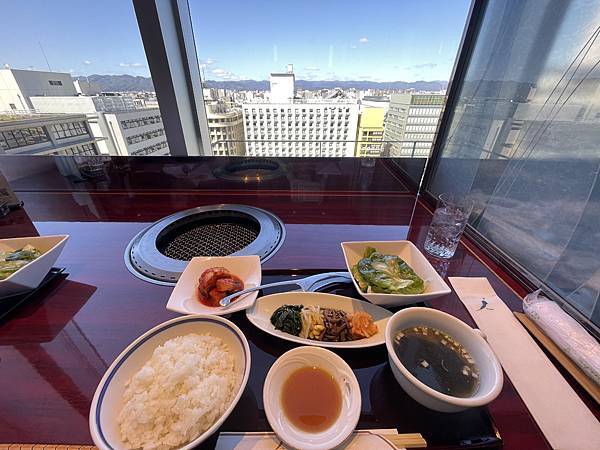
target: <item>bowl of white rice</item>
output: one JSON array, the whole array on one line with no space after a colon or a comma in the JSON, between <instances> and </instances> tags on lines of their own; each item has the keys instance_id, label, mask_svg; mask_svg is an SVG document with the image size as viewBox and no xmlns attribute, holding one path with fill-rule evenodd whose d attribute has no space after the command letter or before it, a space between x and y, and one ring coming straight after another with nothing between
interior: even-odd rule
<instances>
[{"instance_id":1,"label":"bowl of white rice","mask_svg":"<svg viewBox=\"0 0 600 450\"><path fill-rule=\"evenodd\" d=\"M217 430L229 415L239 400L246 386L250 369L250 352L248 342L239 328L229 320L220 317L199 315L179 317L160 324L140 336L119 355L105 373L95 393L91 406L89 420L91 435L97 447L104 450L141 449L190 449L201 443Z\"/></svg>"}]
</instances>

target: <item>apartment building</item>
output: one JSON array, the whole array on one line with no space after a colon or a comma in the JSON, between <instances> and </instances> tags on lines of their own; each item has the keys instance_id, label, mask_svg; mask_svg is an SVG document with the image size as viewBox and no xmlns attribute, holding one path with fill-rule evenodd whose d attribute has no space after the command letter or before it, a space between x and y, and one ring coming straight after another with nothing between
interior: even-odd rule
<instances>
[{"instance_id":1,"label":"apartment building","mask_svg":"<svg viewBox=\"0 0 600 450\"><path fill-rule=\"evenodd\" d=\"M108 126L110 138L113 140L117 155L146 156L146 155L159 156L169 155L169 149L160 111L158 108L146 108L133 110L109 112L103 113Z\"/></svg>"},{"instance_id":2,"label":"apartment building","mask_svg":"<svg viewBox=\"0 0 600 450\"><path fill-rule=\"evenodd\" d=\"M246 152L248 156L337 157L354 156L355 140L358 118L358 107L357 103L341 102L315 102L313 103L249 103L242 105L244 117L244 134L246 142Z\"/></svg>"},{"instance_id":3,"label":"apartment building","mask_svg":"<svg viewBox=\"0 0 600 450\"><path fill-rule=\"evenodd\" d=\"M445 94L431 93L403 93L391 95L388 112L385 119L385 126L384 141L403 141L390 143L390 157L427 157L431 150L438 124L445 102Z\"/></svg>"},{"instance_id":4,"label":"apartment building","mask_svg":"<svg viewBox=\"0 0 600 450\"><path fill-rule=\"evenodd\" d=\"M243 156L246 152L244 140L244 131L242 110L235 108L228 108L225 104L216 102L211 104L206 104L206 109L208 125L213 155L218 156Z\"/></svg>"},{"instance_id":5,"label":"apartment building","mask_svg":"<svg viewBox=\"0 0 600 450\"><path fill-rule=\"evenodd\" d=\"M0 154L17 155L100 155L96 139L92 134L85 114L21 114L17 115L5 114L0 114Z\"/></svg>"},{"instance_id":6,"label":"apartment building","mask_svg":"<svg viewBox=\"0 0 600 450\"><path fill-rule=\"evenodd\" d=\"M384 125L385 113L385 108L373 107L366 107L360 112L356 141L356 150L355 155L358 157L377 157L382 156L383 146Z\"/></svg>"}]
</instances>

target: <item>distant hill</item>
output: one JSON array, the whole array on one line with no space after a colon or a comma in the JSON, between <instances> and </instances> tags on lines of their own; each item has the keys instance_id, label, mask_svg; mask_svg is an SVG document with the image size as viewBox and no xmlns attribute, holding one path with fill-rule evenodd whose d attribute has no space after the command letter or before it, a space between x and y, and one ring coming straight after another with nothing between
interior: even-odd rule
<instances>
[{"instance_id":1,"label":"distant hill","mask_svg":"<svg viewBox=\"0 0 600 450\"><path fill-rule=\"evenodd\" d=\"M331 89L336 88L349 89L353 88L361 90L372 89L414 89L418 91L434 91L446 89L448 82L439 80L435 81L424 81L406 82L402 81L386 82L378 82L362 80L352 81L318 81L296 80L296 88L308 90ZM86 78L98 84L104 92L117 91L154 91L152 80L148 77L125 75L91 75ZM207 79L205 86L211 88L218 88L232 90L269 90L269 84L267 80L216 81ZM85 81L86 77L77 77Z\"/></svg>"}]
</instances>

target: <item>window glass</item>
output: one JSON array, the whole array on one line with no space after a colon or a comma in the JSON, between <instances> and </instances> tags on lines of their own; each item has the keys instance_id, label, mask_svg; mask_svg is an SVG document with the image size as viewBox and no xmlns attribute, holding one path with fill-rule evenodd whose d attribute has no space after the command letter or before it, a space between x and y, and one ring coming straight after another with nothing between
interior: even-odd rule
<instances>
[{"instance_id":1,"label":"window glass","mask_svg":"<svg viewBox=\"0 0 600 450\"><path fill-rule=\"evenodd\" d=\"M126 0L106 0L99 2L84 2L73 0L30 0L26 1L4 0L0 7L0 37L2 44L0 51L0 154L55 155L169 155L169 149L156 96L150 75L132 3Z\"/></svg>"},{"instance_id":2,"label":"window glass","mask_svg":"<svg viewBox=\"0 0 600 450\"><path fill-rule=\"evenodd\" d=\"M478 231L596 324L600 324L600 183L600 152L597 145L600 139L600 45L598 19L600 1L576 0L490 0L453 116L431 187L433 193L452 192L470 193L477 203L470 222Z\"/></svg>"},{"instance_id":3,"label":"window glass","mask_svg":"<svg viewBox=\"0 0 600 450\"><path fill-rule=\"evenodd\" d=\"M375 10L360 0L307 0L301 3L234 0L228 4L226 19L222 19L223 4L189 0L203 83L203 91L213 152L217 155L288 156L428 157L446 97L446 90L471 0L434 0L380 1ZM418 130L406 129L407 122L417 117L428 118L427 125ZM433 17L445 17L433 26ZM362 139L369 132L372 139Z\"/></svg>"}]
</instances>

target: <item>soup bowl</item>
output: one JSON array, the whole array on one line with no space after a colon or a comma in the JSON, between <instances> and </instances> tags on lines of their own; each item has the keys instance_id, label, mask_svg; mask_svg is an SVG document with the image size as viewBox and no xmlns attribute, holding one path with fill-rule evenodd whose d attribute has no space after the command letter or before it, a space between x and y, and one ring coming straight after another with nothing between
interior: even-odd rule
<instances>
[{"instance_id":1,"label":"soup bowl","mask_svg":"<svg viewBox=\"0 0 600 450\"><path fill-rule=\"evenodd\" d=\"M431 308L419 307L413 307L399 311L392 316L388 322L385 333L385 340L391 369L396 379L406 393L416 401L428 408L442 412L455 412L487 404L497 397L503 387L503 372L499 362L480 330L474 329L452 315ZM444 394L428 386L419 380L402 364L393 347L394 336L401 331L414 326L426 326L437 329L449 335L464 347L471 356L479 372L479 385L477 389L471 396L463 398Z\"/></svg>"},{"instance_id":2,"label":"soup bowl","mask_svg":"<svg viewBox=\"0 0 600 450\"><path fill-rule=\"evenodd\" d=\"M350 436L358 423L361 407L361 397L359 384L352 370L344 360L334 353L323 348L308 346L295 348L285 353L274 362L266 377L263 390L263 399L266 416L270 425L280 439L288 446L296 449L309 450L322 450L334 448L340 444ZM341 408L339 416L327 429L319 432L310 432L299 429L284 414L282 404L282 395L283 385L290 375L298 369L312 366L317 366L332 375L341 392ZM315 395L314 401L319 402L318 395Z\"/></svg>"}]
</instances>

